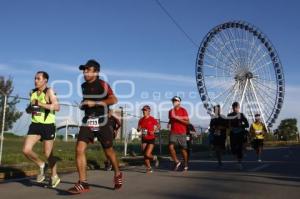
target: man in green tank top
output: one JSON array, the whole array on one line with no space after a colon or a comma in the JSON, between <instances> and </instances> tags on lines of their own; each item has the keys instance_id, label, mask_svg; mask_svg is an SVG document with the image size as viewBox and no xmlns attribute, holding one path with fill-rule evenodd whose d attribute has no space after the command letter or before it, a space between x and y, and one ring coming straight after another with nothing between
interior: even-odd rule
<instances>
[{"instance_id":1,"label":"man in green tank top","mask_svg":"<svg viewBox=\"0 0 300 199\"><path fill-rule=\"evenodd\" d=\"M56 128L55 125L55 112L60 110L57 98L52 88L48 88L47 85L49 79L49 75L43 71L38 71L35 76L35 88L30 93L30 103L26 110L27 113L32 115L32 122L29 128L29 130L24 142L23 151L24 155L40 167L40 172L37 178L37 182L42 183L45 179L45 175L48 165L51 169L51 180L50 184L54 189L60 183L60 179L57 174L56 161L52 154ZM41 160L38 156L33 150L34 145L39 141L42 141L43 143L44 154L48 161L48 163Z\"/></svg>"}]
</instances>

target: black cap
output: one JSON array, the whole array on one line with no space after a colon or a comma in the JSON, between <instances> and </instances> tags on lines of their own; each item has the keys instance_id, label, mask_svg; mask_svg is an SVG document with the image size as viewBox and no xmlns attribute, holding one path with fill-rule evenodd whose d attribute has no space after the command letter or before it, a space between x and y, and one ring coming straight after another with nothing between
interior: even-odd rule
<instances>
[{"instance_id":1,"label":"black cap","mask_svg":"<svg viewBox=\"0 0 300 199\"><path fill-rule=\"evenodd\" d=\"M232 108L236 108L236 107L240 106L238 102L235 102L232 104Z\"/></svg>"},{"instance_id":2,"label":"black cap","mask_svg":"<svg viewBox=\"0 0 300 199\"><path fill-rule=\"evenodd\" d=\"M150 106L148 105L144 105L146 106L143 106L142 110L151 110Z\"/></svg>"},{"instance_id":3,"label":"black cap","mask_svg":"<svg viewBox=\"0 0 300 199\"><path fill-rule=\"evenodd\" d=\"M170 100L173 101L177 101L181 102L181 98L179 96L175 96Z\"/></svg>"},{"instance_id":4,"label":"black cap","mask_svg":"<svg viewBox=\"0 0 300 199\"><path fill-rule=\"evenodd\" d=\"M88 60L86 64L82 65L79 66L79 70L84 70L89 67L95 67L97 71L100 71L100 64L95 60L94 60L90 59L92 60Z\"/></svg>"}]
</instances>

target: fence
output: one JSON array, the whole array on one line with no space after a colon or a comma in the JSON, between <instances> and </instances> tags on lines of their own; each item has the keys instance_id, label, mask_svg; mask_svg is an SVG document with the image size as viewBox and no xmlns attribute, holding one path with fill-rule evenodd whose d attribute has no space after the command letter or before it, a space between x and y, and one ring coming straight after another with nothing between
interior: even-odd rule
<instances>
[{"instance_id":1,"label":"fence","mask_svg":"<svg viewBox=\"0 0 300 199\"><path fill-rule=\"evenodd\" d=\"M126 105L123 106L115 107L113 109L114 114L121 122L121 127L119 131L118 136L116 140L117 146L117 150L121 151L125 157L129 153L139 152L140 140L140 134L136 130L137 125L138 121L141 117L141 113L139 116L128 111ZM78 104L74 103L66 103L60 102L61 109L56 115L57 139L61 139L67 142L70 141L75 141L79 131L79 128L81 124L81 120L83 116L83 112L79 108ZM24 137L27 133L28 128L31 122L31 115L26 114L24 111L29 103L29 98L17 97L20 101L20 104L16 108L23 113L22 117L15 122L13 129L10 130L16 134ZM1 131L0 160L0 166L2 162L3 144L5 136L4 132L5 126L4 127L6 117L5 112L9 107L7 107L7 99L17 96L6 96L4 92L0 93L4 96L3 104L1 112L2 114ZM157 153L162 154L164 153L167 143L168 143L167 132L166 130L162 130L162 131L156 133L157 137ZM166 129L167 126L168 121L161 120L161 113L159 112L153 117L156 117L161 125L162 129ZM203 143L203 137L198 137L195 141L196 143L201 144ZM199 126L195 126L199 134L206 130Z\"/></svg>"}]
</instances>

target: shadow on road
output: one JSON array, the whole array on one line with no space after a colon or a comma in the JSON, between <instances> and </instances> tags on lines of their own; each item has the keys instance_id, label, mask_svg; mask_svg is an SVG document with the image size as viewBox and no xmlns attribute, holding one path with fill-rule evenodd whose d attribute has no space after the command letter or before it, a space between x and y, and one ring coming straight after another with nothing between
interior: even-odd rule
<instances>
[{"instance_id":1,"label":"shadow on road","mask_svg":"<svg viewBox=\"0 0 300 199\"><path fill-rule=\"evenodd\" d=\"M24 171L20 169L13 167L1 167L0 165L0 175L1 173L0 179L6 180L11 179L18 178L22 178L26 177L26 175Z\"/></svg>"},{"instance_id":2,"label":"shadow on road","mask_svg":"<svg viewBox=\"0 0 300 199\"><path fill-rule=\"evenodd\" d=\"M300 183L300 159L298 154L300 154L300 147L291 147L289 148L273 148L265 150L265 161L261 163L257 162L254 151L248 151L243 164L244 168L243 170L239 170L237 163L231 155L224 156L224 164L222 168L218 167L216 161L211 158L199 158L195 155L193 156L189 165L189 171L193 172L194 171L213 172L216 177L212 178L192 176L182 174L182 166L180 171L176 172L173 171L174 165L172 161L166 159L162 160L159 168L154 170L154 172L167 177L174 178L180 177L181 178L195 178L201 180L201 179L223 181L227 183L233 182L246 183L244 182L259 184L266 184L282 186L300 187L297 183ZM126 171L131 172L145 173L145 167L139 166L141 167L133 167L126 170ZM233 178L222 178L221 174L218 178L218 173L222 174L227 174ZM261 177L265 179L263 183L260 181Z\"/></svg>"}]
</instances>

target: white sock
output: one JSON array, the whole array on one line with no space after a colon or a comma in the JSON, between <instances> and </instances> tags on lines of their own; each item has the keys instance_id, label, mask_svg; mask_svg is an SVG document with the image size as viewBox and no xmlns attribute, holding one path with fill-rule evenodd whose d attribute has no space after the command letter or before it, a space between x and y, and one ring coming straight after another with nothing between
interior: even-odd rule
<instances>
[{"instance_id":1,"label":"white sock","mask_svg":"<svg viewBox=\"0 0 300 199\"><path fill-rule=\"evenodd\" d=\"M40 164L40 168L43 169L45 167L45 163L44 162L41 166Z\"/></svg>"},{"instance_id":2,"label":"white sock","mask_svg":"<svg viewBox=\"0 0 300 199\"><path fill-rule=\"evenodd\" d=\"M43 174L44 174L45 163L43 163L40 167L40 173Z\"/></svg>"}]
</instances>

